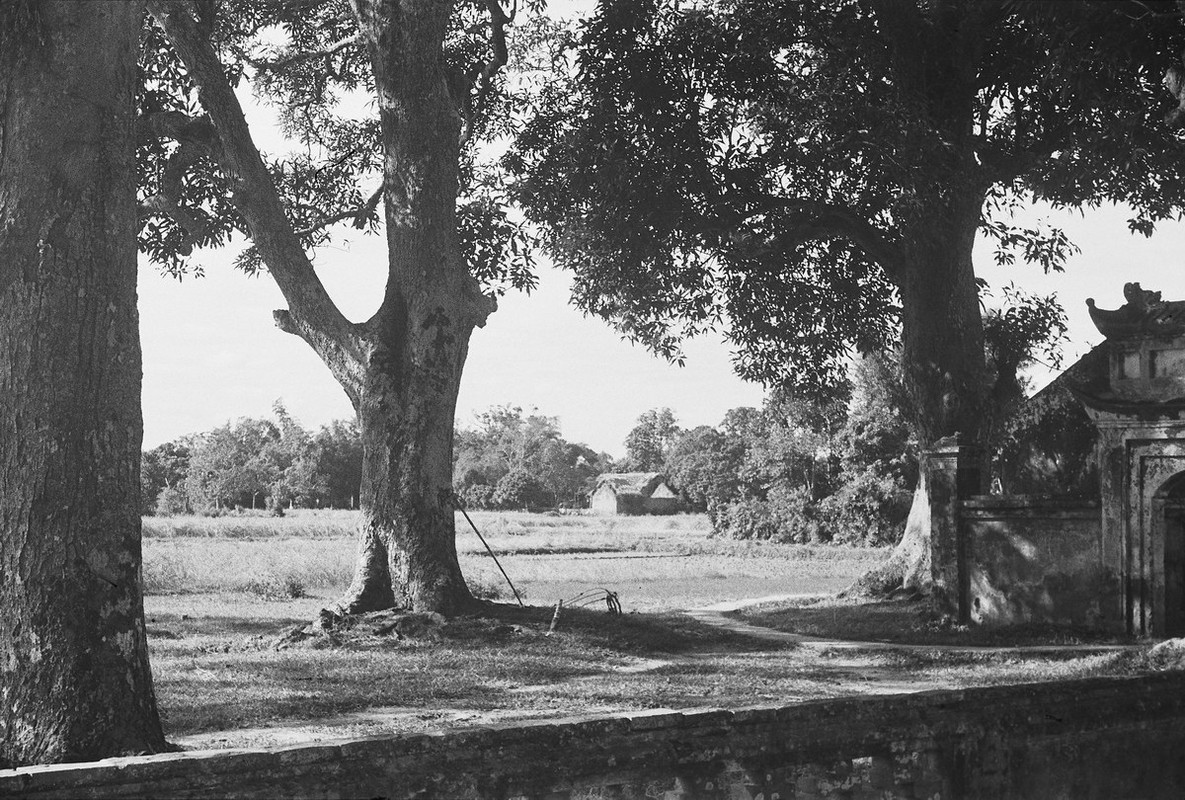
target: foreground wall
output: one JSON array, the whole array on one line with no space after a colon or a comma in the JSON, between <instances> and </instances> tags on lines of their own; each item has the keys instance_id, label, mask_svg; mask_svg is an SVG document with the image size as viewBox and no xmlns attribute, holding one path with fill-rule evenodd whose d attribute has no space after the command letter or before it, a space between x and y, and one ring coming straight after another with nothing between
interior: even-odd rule
<instances>
[{"instance_id":1,"label":"foreground wall","mask_svg":"<svg viewBox=\"0 0 1185 800\"><path fill-rule=\"evenodd\" d=\"M1037 622L1087 626L1118 631L1124 630L1120 578L1115 565L1104 564L1099 502L1046 496L979 496L962 501L960 512L960 534L964 540L971 622L993 624Z\"/></svg>"},{"instance_id":2,"label":"foreground wall","mask_svg":"<svg viewBox=\"0 0 1185 800\"><path fill-rule=\"evenodd\" d=\"M271 750L189 753L0 772L0 797L47 798L108 797L265 797L634 798L952 798L1185 798L1185 674L1163 674L1146 678L1106 679L824 701L735 711L661 712L607 719L529 724L458 732L363 739Z\"/></svg>"}]
</instances>

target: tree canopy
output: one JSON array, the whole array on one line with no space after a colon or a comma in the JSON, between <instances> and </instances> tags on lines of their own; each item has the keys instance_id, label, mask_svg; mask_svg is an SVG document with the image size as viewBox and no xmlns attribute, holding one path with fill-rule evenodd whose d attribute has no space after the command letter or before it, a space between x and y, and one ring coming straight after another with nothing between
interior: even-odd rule
<instances>
[{"instance_id":1,"label":"tree canopy","mask_svg":"<svg viewBox=\"0 0 1185 800\"><path fill-rule=\"evenodd\" d=\"M727 0L693 3L670 0L601 0L594 16L580 27L567 61L564 88L540 94L539 109L506 162L521 177L515 190L558 262L576 272L576 302L665 354L677 354L679 337L722 325L737 348L740 374L769 382L815 386L841 383L851 351L885 348L904 336L907 376L927 439L959 429L975 434L984 384L983 340L971 254L977 232L993 239L1000 260L1021 259L1058 270L1073 247L1060 230L1019 225L1011 213L1032 199L1072 208L1117 201L1134 207L1131 230L1149 234L1156 222L1177 217L1185 201L1185 168L1180 139L1162 123L1171 102L1159 83L1181 46L1181 28L1162 21L1172 3L916 2L912 0Z\"/></svg>"}]
</instances>

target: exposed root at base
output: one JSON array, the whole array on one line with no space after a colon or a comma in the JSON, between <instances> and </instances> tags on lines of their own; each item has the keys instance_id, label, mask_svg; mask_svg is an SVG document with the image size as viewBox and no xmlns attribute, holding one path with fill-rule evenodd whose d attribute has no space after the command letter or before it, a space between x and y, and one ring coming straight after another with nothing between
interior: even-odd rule
<instances>
[{"instance_id":1,"label":"exposed root at base","mask_svg":"<svg viewBox=\"0 0 1185 800\"><path fill-rule=\"evenodd\" d=\"M523 632L520 625L507 624L497 619L475 618L455 618L451 620L438 613L419 613L400 608L389 608L383 610L353 615L339 615L328 609L323 610L318 620L309 624L296 626L284 632L271 646L277 651L296 647L318 649L342 647L364 648L397 645L401 642L420 641L438 641L444 638L461 638L475 636L486 638L496 638Z\"/></svg>"}]
</instances>

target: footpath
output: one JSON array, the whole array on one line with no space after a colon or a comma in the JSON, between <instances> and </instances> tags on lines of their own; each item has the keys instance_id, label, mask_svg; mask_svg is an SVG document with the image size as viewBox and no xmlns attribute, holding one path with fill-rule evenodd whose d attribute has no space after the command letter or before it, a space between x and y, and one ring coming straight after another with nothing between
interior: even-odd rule
<instances>
[{"instance_id":1,"label":"footpath","mask_svg":"<svg viewBox=\"0 0 1185 800\"><path fill-rule=\"evenodd\" d=\"M764 597L728 601L686 610L685 614L704 624L734 633L764 640L795 644L799 646L831 651L855 650L862 651L875 651L975 653L994 654L1099 653L1141 649L1148 645L1110 645L1104 644L1078 645L983 646L897 643L874 641L856 641L810 636L752 625L731 614L746 608L765 604L815 598L819 595L805 594L784 594Z\"/></svg>"}]
</instances>

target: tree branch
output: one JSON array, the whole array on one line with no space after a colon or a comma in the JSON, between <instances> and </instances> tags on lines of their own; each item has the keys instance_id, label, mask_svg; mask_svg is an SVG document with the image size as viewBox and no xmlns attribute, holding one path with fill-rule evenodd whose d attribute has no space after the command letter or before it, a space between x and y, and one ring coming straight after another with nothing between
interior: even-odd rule
<instances>
[{"instance_id":1,"label":"tree branch","mask_svg":"<svg viewBox=\"0 0 1185 800\"><path fill-rule=\"evenodd\" d=\"M352 219L354 228L361 229L366 226L367 219L375 213L378 205L381 201L384 187L380 185L366 202L362 206L344 210L335 214L326 216L318 220L308 227L296 231L297 235L303 238L343 220Z\"/></svg>"},{"instance_id":2,"label":"tree branch","mask_svg":"<svg viewBox=\"0 0 1185 800\"><path fill-rule=\"evenodd\" d=\"M491 30L491 55L489 59L467 75L467 89L463 103L464 124L461 136L462 147L470 141L475 126L477 110L481 105L490 90L493 78L508 62L508 51L505 27L512 23L517 14L517 0L513 0L509 14L502 8L500 0L486 0L486 8L489 15L489 23ZM478 90L477 102L473 101L471 94L474 85Z\"/></svg>"},{"instance_id":3,"label":"tree branch","mask_svg":"<svg viewBox=\"0 0 1185 800\"><path fill-rule=\"evenodd\" d=\"M187 208L183 205L183 180L188 168L204 157L214 156L217 146L217 134L208 118L193 118L179 111L146 113L137 118L137 131L139 139L173 139L179 143L178 149L168 158L161 178L159 191L142 202L138 208L141 219L159 213L170 218L186 232L185 240L180 245L181 252L186 255L205 237L209 229L208 222L199 210Z\"/></svg>"},{"instance_id":4,"label":"tree branch","mask_svg":"<svg viewBox=\"0 0 1185 800\"><path fill-rule=\"evenodd\" d=\"M274 59L262 58L254 58L241 50L236 53L248 64L257 70L269 72L279 72L292 66L330 57L339 53L352 45L360 44L361 40L360 35L356 34L332 44L325 48L319 50L298 52Z\"/></svg>"},{"instance_id":5,"label":"tree branch","mask_svg":"<svg viewBox=\"0 0 1185 800\"><path fill-rule=\"evenodd\" d=\"M777 238L778 246L788 248L811 241L839 237L846 239L883 270L891 282L899 285L903 271L904 255L897 244L888 237L886 233L850 209L824 203L766 195L758 198L751 198L744 204L749 210L728 220L727 228L735 229L736 225L758 214L779 211L789 216L789 229L786 234Z\"/></svg>"},{"instance_id":6,"label":"tree branch","mask_svg":"<svg viewBox=\"0 0 1185 800\"><path fill-rule=\"evenodd\" d=\"M279 194L254 142L241 107L209 40L201 36L190 2L149 0L148 9L168 38L199 90L199 99L218 133L220 162L235 186L233 201L245 219L253 241L269 271L290 306L291 328L314 348L350 394L360 392L366 344L358 328L345 318L327 293L284 210Z\"/></svg>"}]
</instances>

